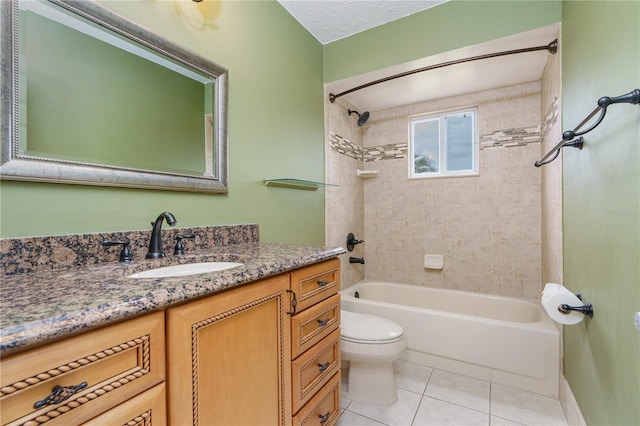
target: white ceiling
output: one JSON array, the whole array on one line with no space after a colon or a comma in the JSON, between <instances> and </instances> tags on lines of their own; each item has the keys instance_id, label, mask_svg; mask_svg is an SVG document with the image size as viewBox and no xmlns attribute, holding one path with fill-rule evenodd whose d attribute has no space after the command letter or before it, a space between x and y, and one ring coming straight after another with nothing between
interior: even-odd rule
<instances>
[{"instance_id":1,"label":"white ceiling","mask_svg":"<svg viewBox=\"0 0 640 426\"><path fill-rule=\"evenodd\" d=\"M341 98L361 111L373 111L517 84L540 80L549 52L540 51L480 60L427 71L400 78L373 86L345 95ZM445 1L409 0L278 0L312 35L324 44L432 7ZM545 46L554 40L559 28L558 23L549 26L436 55L334 82L328 84L330 92L336 94L360 85L403 72L449 61L498 52L538 46Z\"/></svg>"},{"instance_id":2,"label":"white ceiling","mask_svg":"<svg viewBox=\"0 0 640 426\"><path fill-rule=\"evenodd\" d=\"M326 44L401 18L443 3L448 0L311 0L278 0L280 4L320 42Z\"/></svg>"}]
</instances>

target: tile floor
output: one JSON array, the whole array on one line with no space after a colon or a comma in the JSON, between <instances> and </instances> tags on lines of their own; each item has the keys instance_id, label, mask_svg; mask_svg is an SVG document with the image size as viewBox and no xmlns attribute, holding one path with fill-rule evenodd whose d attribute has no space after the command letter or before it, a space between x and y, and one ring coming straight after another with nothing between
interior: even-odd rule
<instances>
[{"instance_id":1,"label":"tile floor","mask_svg":"<svg viewBox=\"0 0 640 426\"><path fill-rule=\"evenodd\" d=\"M558 399L547 397L506 386L402 361L395 361L394 366L399 399L395 404L387 406L366 404L342 398L343 413L338 422L338 426L396 426L413 425L417 426L436 425L527 425L534 426L568 425L567 421ZM346 371L343 371L343 386L346 390Z\"/></svg>"}]
</instances>

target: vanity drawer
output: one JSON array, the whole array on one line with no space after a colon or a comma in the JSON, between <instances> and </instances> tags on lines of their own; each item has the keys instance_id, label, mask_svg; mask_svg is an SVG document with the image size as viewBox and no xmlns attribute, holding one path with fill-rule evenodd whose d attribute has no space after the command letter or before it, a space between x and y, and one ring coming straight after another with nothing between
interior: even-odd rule
<instances>
[{"instance_id":1,"label":"vanity drawer","mask_svg":"<svg viewBox=\"0 0 640 426\"><path fill-rule=\"evenodd\" d=\"M0 424L58 424L65 425L82 423L164 381L165 375L164 332L164 312L157 312L37 348L2 359L0 375ZM68 398L57 403L40 403L36 409L34 405L52 395L55 386L67 388ZM68 389L76 386L75 394Z\"/></svg>"},{"instance_id":2,"label":"vanity drawer","mask_svg":"<svg viewBox=\"0 0 640 426\"><path fill-rule=\"evenodd\" d=\"M330 426L336 423L341 413L341 391L340 374L336 373L306 405L293 418L293 426L301 425L310 426Z\"/></svg>"},{"instance_id":3,"label":"vanity drawer","mask_svg":"<svg viewBox=\"0 0 640 426\"><path fill-rule=\"evenodd\" d=\"M165 384L161 383L153 388L146 391L94 418L83 424L83 426L98 426L113 425L136 426L163 426L167 424L166 413Z\"/></svg>"},{"instance_id":4,"label":"vanity drawer","mask_svg":"<svg viewBox=\"0 0 640 426\"><path fill-rule=\"evenodd\" d=\"M323 339L310 350L302 354L292 362L292 378L293 412L295 413L328 381L340 368L340 330L336 328L333 332Z\"/></svg>"},{"instance_id":5,"label":"vanity drawer","mask_svg":"<svg viewBox=\"0 0 640 426\"><path fill-rule=\"evenodd\" d=\"M291 289L295 292L297 299L297 303L296 312L300 312L320 301L336 293L340 290L340 260L336 258L291 272Z\"/></svg>"},{"instance_id":6,"label":"vanity drawer","mask_svg":"<svg viewBox=\"0 0 640 426\"><path fill-rule=\"evenodd\" d=\"M340 321L340 297L338 293L329 298L291 317L291 336L292 342L291 346L292 354L292 360L338 328Z\"/></svg>"}]
</instances>

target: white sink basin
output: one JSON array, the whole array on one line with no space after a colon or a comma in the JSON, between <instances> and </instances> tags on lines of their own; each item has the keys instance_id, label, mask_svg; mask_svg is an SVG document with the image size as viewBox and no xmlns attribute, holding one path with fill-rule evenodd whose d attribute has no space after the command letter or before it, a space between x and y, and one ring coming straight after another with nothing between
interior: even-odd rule
<instances>
[{"instance_id":1,"label":"white sink basin","mask_svg":"<svg viewBox=\"0 0 640 426\"><path fill-rule=\"evenodd\" d=\"M201 263L194 263L177 265L152 269L141 272L128 275L129 278L153 278L178 277L206 273L220 271L237 267L242 266L242 263L230 262L203 262Z\"/></svg>"}]
</instances>

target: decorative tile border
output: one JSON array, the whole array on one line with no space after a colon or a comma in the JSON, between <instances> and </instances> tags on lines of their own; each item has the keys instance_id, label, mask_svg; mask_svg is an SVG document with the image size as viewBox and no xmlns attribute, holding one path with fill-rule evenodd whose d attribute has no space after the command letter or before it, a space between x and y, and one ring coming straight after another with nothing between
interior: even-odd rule
<instances>
[{"instance_id":1,"label":"decorative tile border","mask_svg":"<svg viewBox=\"0 0 640 426\"><path fill-rule=\"evenodd\" d=\"M61 269L72 267L94 266L106 263L118 262L120 247L110 247L106 248L101 245L103 241L130 241L130 247L134 261L142 260L146 256L151 230L147 231L135 231L51 236L0 239L0 267L3 275L11 275L19 273ZM236 225L188 228L175 228L165 227L162 231L162 240L165 253L172 253L178 236L194 234L195 238L182 240L188 251L206 249L234 244L259 242L259 229L256 223L246 225Z\"/></svg>"},{"instance_id":2,"label":"decorative tile border","mask_svg":"<svg viewBox=\"0 0 640 426\"><path fill-rule=\"evenodd\" d=\"M550 106L545 115L542 128L542 138L546 137L546 136L554 125L555 125L559 118L558 98L559 97L555 96Z\"/></svg>"},{"instance_id":3,"label":"decorative tile border","mask_svg":"<svg viewBox=\"0 0 640 426\"><path fill-rule=\"evenodd\" d=\"M390 144L373 147L364 147L364 162L373 162L383 160L398 159L407 158L408 144L406 143L397 143L395 144Z\"/></svg>"},{"instance_id":4,"label":"decorative tile border","mask_svg":"<svg viewBox=\"0 0 640 426\"><path fill-rule=\"evenodd\" d=\"M343 138L343 137L332 132L329 132L330 148L335 151L343 155L346 155L357 160L362 161L364 156L362 147L349 141L349 140Z\"/></svg>"},{"instance_id":5,"label":"decorative tile border","mask_svg":"<svg viewBox=\"0 0 640 426\"><path fill-rule=\"evenodd\" d=\"M373 162L383 160L399 159L406 158L408 154L408 143L400 143L381 145L373 147L362 147L349 141L336 133L330 132L329 134L330 148L339 153L364 162ZM540 143L542 136L540 126L535 126L500 130L481 135L479 139L480 143L480 149L499 147L511 148L512 147L524 146L534 143ZM548 132L550 127L558 120L557 109L557 97L545 118L545 131Z\"/></svg>"},{"instance_id":6,"label":"decorative tile border","mask_svg":"<svg viewBox=\"0 0 640 426\"><path fill-rule=\"evenodd\" d=\"M541 139L540 125L537 126L499 130L491 133L480 135L480 149L499 147L504 147L506 148L520 146L525 146L532 143L540 143Z\"/></svg>"}]
</instances>

